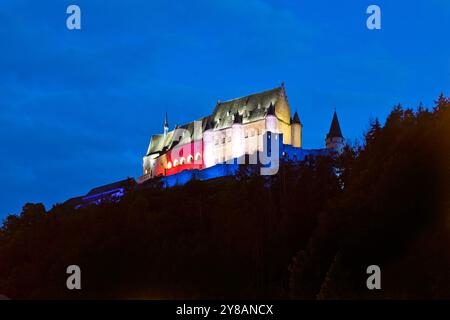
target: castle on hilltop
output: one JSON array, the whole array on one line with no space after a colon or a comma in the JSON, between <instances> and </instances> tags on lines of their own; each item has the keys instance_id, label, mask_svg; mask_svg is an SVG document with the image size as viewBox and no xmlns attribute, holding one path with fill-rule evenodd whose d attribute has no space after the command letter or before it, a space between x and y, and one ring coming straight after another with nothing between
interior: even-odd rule
<instances>
[{"instance_id":1,"label":"castle on hilltop","mask_svg":"<svg viewBox=\"0 0 450 320\"><path fill-rule=\"evenodd\" d=\"M303 126L297 112L292 115L284 85L271 90L223 102L218 101L211 115L170 130L166 112L163 133L152 136L146 153L143 159L143 175L136 181L131 178L94 188L85 195L70 199L64 203L77 209L90 205L98 205L104 202L117 202L130 190L146 186L150 182L157 178L167 187L184 184L192 180L208 180L216 178L236 175L241 164L255 164L265 168L273 169L267 174L275 174L278 170L278 163L285 161L302 161L308 156L328 155L342 152L344 141L336 112L334 113L330 129L325 138L325 147L320 149L306 149L302 147Z\"/></svg>"},{"instance_id":2,"label":"castle on hilltop","mask_svg":"<svg viewBox=\"0 0 450 320\"><path fill-rule=\"evenodd\" d=\"M195 177L201 180L233 174L238 164L249 163L244 160L239 163L238 159L248 159L253 155L268 153L270 149L268 142L270 138L278 140L278 155L280 160L302 161L307 155L321 155L333 152L341 152L344 145L344 140L335 111L331 126L325 140L325 149L302 149L303 126L297 112L292 114L285 88L283 82L280 87L243 97L222 102L218 100L211 115L175 128L170 131L166 112L163 133L152 136L146 153L143 159L143 174L137 181L141 183L156 177L161 177L168 185L181 184Z\"/></svg>"}]
</instances>

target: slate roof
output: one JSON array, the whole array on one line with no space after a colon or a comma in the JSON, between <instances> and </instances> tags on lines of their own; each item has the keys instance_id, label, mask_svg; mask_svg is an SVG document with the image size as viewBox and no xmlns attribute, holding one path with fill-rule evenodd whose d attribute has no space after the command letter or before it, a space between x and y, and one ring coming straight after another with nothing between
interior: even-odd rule
<instances>
[{"instance_id":1,"label":"slate roof","mask_svg":"<svg viewBox=\"0 0 450 320\"><path fill-rule=\"evenodd\" d=\"M218 102L211 116L211 120L213 121L213 129L222 129L230 127L233 123L233 115L239 113L243 118L242 124L263 119L266 115L271 104L274 106L283 94L284 87L279 87L259 93L223 102Z\"/></svg>"},{"instance_id":2,"label":"slate roof","mask_svg":"<svg viewBox=\"0 0 450 320\"><path fill-rule=\"evenodd\" d=\"M89 191L87 194L88 195L98 194L110 191L116 189L121 188L134 186L136 182L133 178L129 178L109 184L103 186L97 187Z\"/></svg>"},{"instance_id":3,"label":"slate roof","mask_svg":"<svg viewBox=\"0 0 450 320\"><path fill-rule=\"evenodd\" d=\"M201 123L201 129L199 133L194 130L194 121L181 126L177 126L174 130L168 132L167 135L161 134L153 135L146 155L162 153L174 147L175 145L202 139L202 135L204 131L210 129L218 130L231 127L235 121L245 124L251 122L263 119L271 112L274 112L274 107L278 100L285 95L283 84L282 86L259 93L250 95L243 97L222 102L218 101L213 112L210 116L200 119ZM180 137L177 128L186 130L187 134Z\"/></svg>"},{"instance_id":4,"label":"slate roof","mask_svg":"<svg viewBox=\"0 0 450 320\"><path fill-rule=\"evenodd\" d=\"M296 123L301 124L297 111L296 111L291 122L292 123Z\"/></svg>"},{"instance_id":5,"label":"slate roof","mask_svg":"<svg viewBox=\"0 0 450 320\"><path fill-rule=\"evenodd\" d=\"M343 137L340 126L336 111L335 110L333 117L329 132L327 135L327 138L338 137L343 138Z\"/></svg>"},{"instance_id":6,"label":"slate roof","mask_svg":"<svg viewBox=\"0 0 450 320\"><path fill-rule=\"evenodd\" d=\"M200 130L195 130L195 121L180 126L176 126L174 130L168 132L167 135L162 134L154 135L152 136L149 147L147 151L147 155L164 152L170 149L179 144L183 144L188 142L195 141L202 139L202 134L210 117L206 117L198 120L200 124Z\"/></svg>"},{"instance_id":7,"label":"slate roof","mask_svg":"<svg viewBox=\"0 0 450 320\"><path fill-rule=\"evenodd\" d=\"M102 194L110 194L119 189L125 189L131 188L135 186L136 182L133 178L128 178L126 179L109 184L97 187L91 190L85 195L77 197L72 198L64 202L64 205L77 208L77 207L85 205L91 203L90 201L96 196L100 199L102 198Z\"/></svg>"}]
</instances>

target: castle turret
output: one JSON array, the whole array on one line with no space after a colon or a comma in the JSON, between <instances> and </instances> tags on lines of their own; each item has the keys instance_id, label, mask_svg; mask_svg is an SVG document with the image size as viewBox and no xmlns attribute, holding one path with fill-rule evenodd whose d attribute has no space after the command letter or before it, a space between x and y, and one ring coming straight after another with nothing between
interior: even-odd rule
<instances>
[{"instance_id":1,"label":"castle turret","mask_svg":"<svg viewBox=\"0 0 450 320\"><path fill-rule=\"evenodd\" d=\"M237 112L234 116L232 127L232 157L234 158L238 158L244 155L245 151L244 134L244 130L242 122L243 122L243 116L238 114Z\"/></svg>"},{"instance_id":2,"label":"castle turret","mask_svg":"<svg viewBox=\"0 0 450 320\"><path fill-rule=\"evenodd\" d=\"M296 111L291 121L291 142L293 147L300 148L302 147L302 125L301 123L297 112Z\"/></svg>"},{"instance_id":3,"label":"castle turret","mask_svg":"<svg viewBox=\"0 0 450 320\"><path fill-rule=\"evenodd\" d=\"M271 132L276 133L278 132L278 122L275 113L275 108L272 102L267 110L267 114L265 119L266 121L266 130Z\"/></svg>"},{"instance_id":4,"label":"castle turret","mask_svg":"<svg viewBox=\"0 0 450 320\"><path fill-rule=\"evenodd\" d=\"M340 153L343 151L344 145L344 138L342 134L339 122L336 111L335 110L333 117L329 132L326 137L326 148L334 150L336 152Z\"/></svg>"},{"instance_id":5,"label":"castle turret","mask_svg":"<svg viewBox=\"0 0 450 320\"><path fill-rule=\"evenodd\" d=\"M203 133L203 161L205 168L207 168L215 165L214 143L213 121L214 120L208 119L206 119L206 124Z\"/></svg>"}]
</instances>

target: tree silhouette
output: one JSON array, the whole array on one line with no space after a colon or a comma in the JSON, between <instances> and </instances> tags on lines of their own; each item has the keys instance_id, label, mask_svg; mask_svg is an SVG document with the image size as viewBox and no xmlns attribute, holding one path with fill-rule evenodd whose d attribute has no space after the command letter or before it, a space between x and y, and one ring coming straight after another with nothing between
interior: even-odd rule
<instances>
[{"instance_id":1,"label":"tree silhouette","mask_svg":"<svg viewBox=\"0 0 450 320\"><path fill-rule=\"evenodd\" d=\"M42 204L26 204L19 216L8 216L0 230L0 293L12 298L137 298L150 299L173 298L306 298L310 299L383 298L450 298L450 253L448 246L450 239L450 100L441 95L431 111L421 105L416 111L395 106L383 126L375 118L359 147L346 146L339 157L308 157L302 162L282 162L278 175L262 177L251 167L241 167L237 176L205 181L193 181L183 186L163 188L161 181L155 180L130 190L120 201L77 209L67 205L56 205L47 212ZM82 270L83 291L68 291L65 286L67 265L78 264ZM382 266L382 291L369 291L366 287L366 267L373 264Z\"/></svg>"}]
</instances>

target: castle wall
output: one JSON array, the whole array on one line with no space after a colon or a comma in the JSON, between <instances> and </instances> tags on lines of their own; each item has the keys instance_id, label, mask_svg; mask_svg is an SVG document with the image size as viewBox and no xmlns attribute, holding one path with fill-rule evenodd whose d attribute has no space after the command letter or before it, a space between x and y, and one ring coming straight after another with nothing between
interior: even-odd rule
<instances>
[{"instance_id":1,"label":"castle wall","mask_svg":"<svg viewBox=\"0 0 450 320\"><path fill-rule=\"evenodd\" d=\"M198 170L188 170L180 172L170 176L163 177L162 181L165 187L172 187L178 185L183 185L192 180L198 180L203 181L223 177L236 175L239 169L239 165L236 160L234 163L224 164L218 164L211 167ZM283 136L279 137L281 138L280 159L282 161L303 161L308 156L314 156L328 155L331 151L327 149L315 149L309 150L296 148L282 143Z\"/></svg>"},{"instance_id":2,"label":"castle wall","mask_svg":"<svg viewBox=\"0 0 450 320\"><path fill-rule=\"evenodd\" d=\"M153 156L148 156L144 157L144 177L166 176L173 175L185 170L191 170L209 168L229 161L245 154L250 155L254 155L259 151L263 151L264 146L263 141L263 136L266 131L282 134L285 145L293 146L297 148L301 148L302 128L300 124L295 124L291 125L291 115L290 108L283 89L275 105L270 107L273 112L262 119L248 123L240 124L234 124L230 127L220 130L215 131L211 129L203 132L203 139L179 147L175 147L156 158Z\"/></svg>"},{"instance_id":3,"label":"castle wall","mask_svg":"<svg viewBox=\"0 0 450 320\"><path fill-rule=\"evenodd\" d=\"M302 129L300 124L298 123L295 123L291 124L291 134L292 132L291 139L291 144L293 147L300 148L302 147Z\"/></svg>"},{"instance_id":4,"label":"castle wall","mask_svg":"<svg viewBox=\"0 0 450 320\"><path fill-rule=\"evenodd\" d=\"M284 144L282 147L281 153L281 157L283 160L292 161L303 161L306 157L307 156L324 156L329 155L330 151L329 149L308 149L298 148L288 145Z\"/></svg>"},{"instance_id":5,"label":"castle wall","mask_svg":"<svg viewBox=\"0 0 450 320\"><path fill-rule=\"evenodd\" d=\"M257 151L262 151L263 147L262 142L262 136L266 130L266 121L265 119L241 125L235 125L231 128L217 131L208 131L204 132L204 145L205 167L206 168L216 165L216 164L226 162L243 154L251 154Z\"/></svg>"},{"instance_id":6,"label":"castle wall","mask_svg":"<svg viewBox=\"0 0 450 320\"><path fill-rule=\"evenodd\" d=\"M197 140L180 146L176 146L165 153L153 159L149 156L144 158L144 175L148 175L152 177L170 175L186 170L203 168L203 140Z\"/></svg>"},{"instance_id":7,"label":"castle wall","mask_svg":"<svg viewBox=\"0 0 450 320\"><path fill-rule=\"evenodd\" d=\"M326 148L327 148L334 151L338 153L342 153L344 148L344 139L340 137L334 137L332 138L327 138L326 141Z\"/></svg>"},{"instance_id":8,"label":"castle wall","mask_svg":"<svg viewBox=\"0 0 450 320\"><path fill-rule=\"evenodd\" d=\"M285 98L280 98L275 105L275 114L277 117L279 119L285 123L290 123L291 117L290 107Z\"/></svg>"},{"instance_id":9,"label":"castle wall","mask_svg":"<svg viewBox=\"0 0 450 320\"><path fill-rule=\"evenodd\" d=\"M284 144L292 145L291 137L292 135L291 129L291 125L284 122L278 119L278 133L279 133L283 134L284 140Z\"/></svg>"},{"instance_id":10,"label":"castle wall","mask_svg":"<svg viewBox=\"0 0 450 320\"><path fill-rule=\"evenodd\" d=\"M165 187L172 187L178 185L183 185L194 179L197 180L203 181L221 177L230 176L235 175L239 168L238 164L219 164L209 168L205 168L201 170L188 170L169 176L163 177L162 181Z\"/></svg>"},{"instance_id":11,"label":"castle wall","mask_svg":"<svg viewBox=\"0 0 450 320\"><path fill-rule=\"evenodd\" d=\"M290 108L285 98L281 98L283 99L279 99L275 106L275 114L278 119L278 127L279 133L282 133L284 137L284 143L287 144L291 145L292 144L291 139L291 125L290 127L291 115Z\"/></svg>"}]
</instances>

